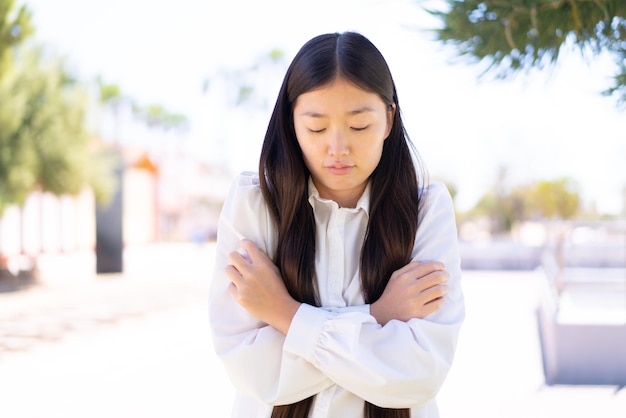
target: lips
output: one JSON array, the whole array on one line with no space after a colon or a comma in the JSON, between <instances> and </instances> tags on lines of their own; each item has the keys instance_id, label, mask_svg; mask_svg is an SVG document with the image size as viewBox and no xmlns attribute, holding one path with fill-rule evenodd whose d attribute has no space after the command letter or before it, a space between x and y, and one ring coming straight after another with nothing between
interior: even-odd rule
<instances>
[{"instance_id":1,"label":"lips","mask_svg":"<svg viewBox=\"0 0 626 418\"><path fill-rule=\"evenodd\" d=\"M349 173L354 167L353 165L344 163L331 163L333 164L326 165L325 168L330 172L333 174L339 175L343 175Z\"/></svg>"}]
</instances>

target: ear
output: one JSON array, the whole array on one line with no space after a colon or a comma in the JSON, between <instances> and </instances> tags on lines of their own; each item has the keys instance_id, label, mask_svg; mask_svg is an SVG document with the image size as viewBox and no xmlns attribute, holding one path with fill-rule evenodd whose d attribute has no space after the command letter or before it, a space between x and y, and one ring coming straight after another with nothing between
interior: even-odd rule
<instances>
[{"instance_id":1,"label":"ear","mask_svg":"<svg viewBox=\"0 0 626 418\"><path fill-rule=\"evenodd\" d=\"M385 139L389 136L392 128L396 110L396 106L393 102L389 107L387 113L387 126L385 135Z\"/></svg>"}]
</instances>

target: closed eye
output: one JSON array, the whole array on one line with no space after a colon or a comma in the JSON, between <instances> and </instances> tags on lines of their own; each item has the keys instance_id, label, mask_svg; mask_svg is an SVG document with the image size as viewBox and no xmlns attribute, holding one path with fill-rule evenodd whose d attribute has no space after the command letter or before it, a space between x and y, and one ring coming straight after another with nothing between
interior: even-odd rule
<instances>
[{"instance_id":1,"label":"closed eye","mask_svg":"<svg viewBox=\"0 0 626 418\"><path fill-rule=\"evenodd\" d=\"M309 132L314 133L321 133L325 131L326 129L327 128L323 128L318 130L308 128Z\"/></svg>"},{"instance_id":2,"label":"closed eye","mask_svg":"<svg viewBox=\"0 0 626 418\"><path fill-rule=\"evenodd\" d=\"M363 127L352 127L350 128L354 131L362 131L366 130L369 126L370 125L367 125Z\"/></svg>"}]
</instances>

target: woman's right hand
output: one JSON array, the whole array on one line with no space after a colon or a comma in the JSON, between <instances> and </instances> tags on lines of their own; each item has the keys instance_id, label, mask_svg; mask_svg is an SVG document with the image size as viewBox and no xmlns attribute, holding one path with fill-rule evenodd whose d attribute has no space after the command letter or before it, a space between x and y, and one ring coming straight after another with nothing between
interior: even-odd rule
<instances>
[{"instance_id":1,"label":"woman's right hand","mask_svg":"<svg viewBox=\"0 0 626 418\"><path fill-rule=\"evenodd\" d=\"M370 305L370 312L376 319L379 324L384 325L390 320L395 319L405 322L413 318L423 318L439 309L444 303L444 295L448 293L448 287L446 283L449 277L444 265L438 262L412 262L393 273L380 298Z\"/></svg>"},{"instance_id":2,"label":"woman's right hand","mask_svg":"<svg viewBox=\"0 0 626 418\"><path fill-rule=\"evenodd\" d=\"M226 273L231 281L229 292L233 299L257 319L270 325L286 335L293 317L300 306L299 302L292 298L288 292L279 270L265 252L258 248L254 242L246 239L240 241L240 248L230 253L229 258L230 265L226 266Z\"/></svg>"}]
</instances>

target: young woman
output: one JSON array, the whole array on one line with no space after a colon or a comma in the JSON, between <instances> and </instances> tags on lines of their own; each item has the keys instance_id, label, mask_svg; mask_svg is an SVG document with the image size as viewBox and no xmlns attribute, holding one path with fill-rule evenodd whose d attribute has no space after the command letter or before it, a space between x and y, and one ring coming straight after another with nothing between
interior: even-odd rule
<instances>
[{"instance_id":1,"label":"young woman","mask_svg":"<svg viewBox=\"0 0 626 418\"><path fill-rule=\"evenodd\" d=\"M425 176L404 129L394 82L383 56L369 40L357 33L317 35L300 49L286 73L264 140L258 174L242 173L234 182L223 208L218 228L216 262L210 297L210 321L215 348L237 391L232 417L328 417L332 418L375 417L438 417L435 399L451 365L465 309L460 283L461 275L453 204L443 183L425 184Z\"/></svg>"}]
</instances>

